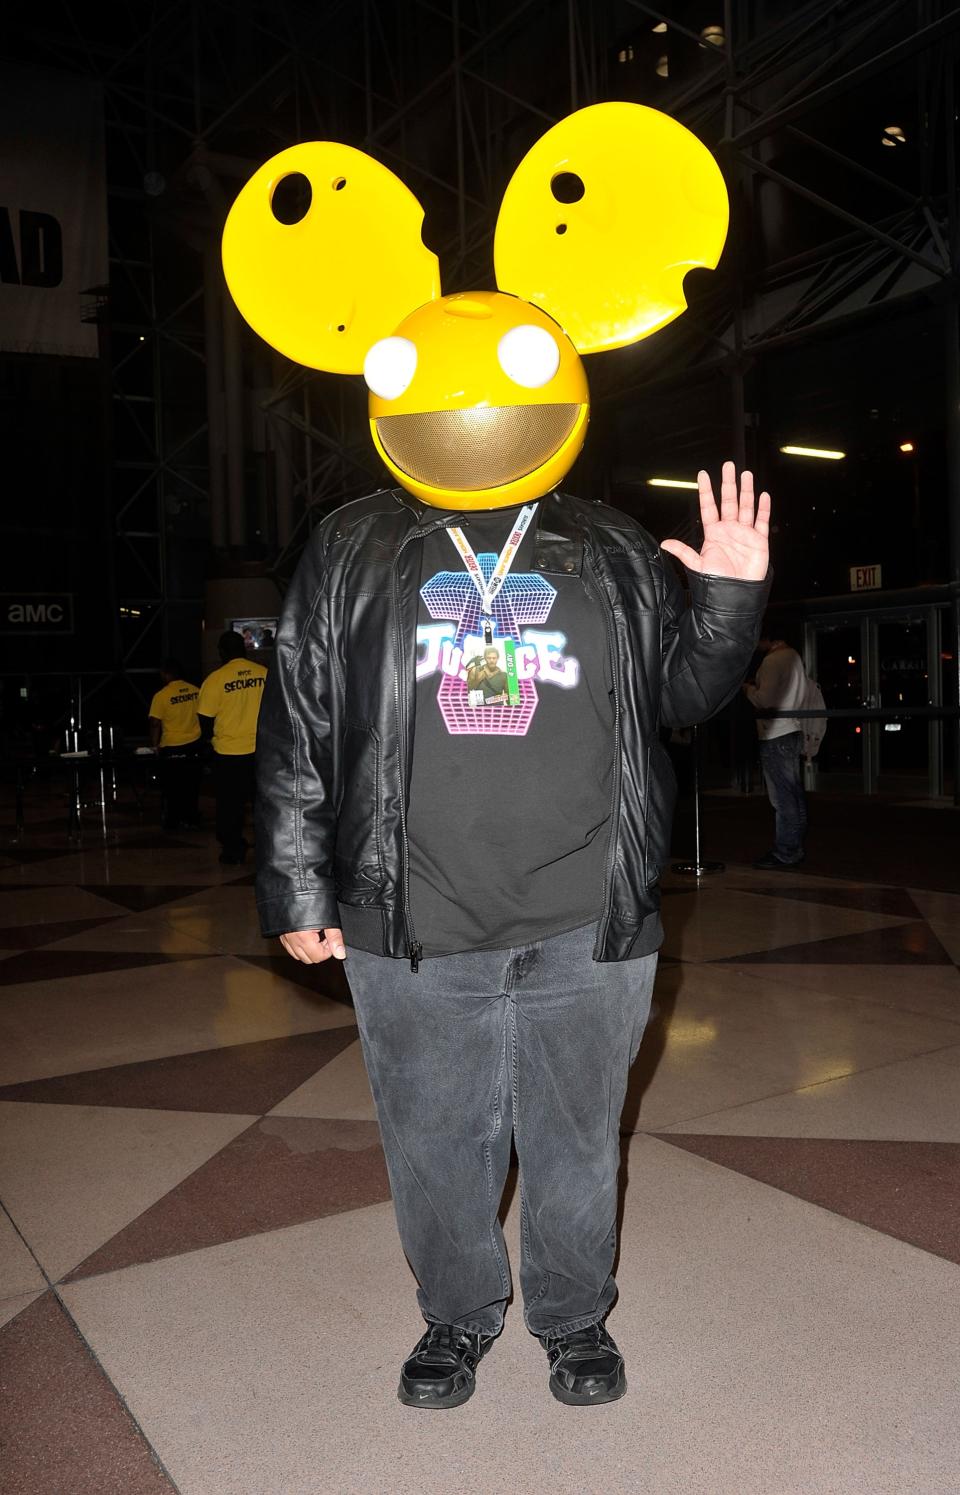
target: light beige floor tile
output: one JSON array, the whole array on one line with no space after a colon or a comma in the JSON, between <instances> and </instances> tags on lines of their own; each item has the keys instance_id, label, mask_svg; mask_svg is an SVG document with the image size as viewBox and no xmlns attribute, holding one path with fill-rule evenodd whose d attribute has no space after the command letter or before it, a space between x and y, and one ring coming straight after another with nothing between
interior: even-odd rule
<instances>
[{"instance_id":1,"label":"light beige floor tile","mask_svg":"<svg viewBox=\"0 0 960 1495\"><path fill-rule=\"evenodd\" d=\"M946 922L956 928L960 928L960 893L949 893L910 889L909 893L917 907L926 918ZM960 882L960 873L957 880Z\"/></svg>"},{"instance_id":2,"label":"light beige floor tile","mask_svg":"<svg viewBox=\"0 0 960 1495\"><path fill-rule=\"evenodd\" d=\"M665 898L662 913L665 931L664 954L690 961L706 961L898 925L905 922L902 918L793 900L770 898L759 899L748 893L711 885L700 890Z\"/></svg>"},{"instance_id":3,"label":"light beige floor tile","mask_svg":"<svg viewBox=\"0 0 960 1495\"><path fill-rule=\"evenodd\" d=\"M923 1056L733 1108L677 1124L665 1130L713 1135L766 1136L948 1142L960 1143L960 1083L955 1069L938 1054ZM960 1045L951 1051L960 1064Z\"/></svg>"},{"instance_id":4,"label":"light beige floor tile","mask_svg":"<svg viewBox=\"0 0 960 1495\"><path fill-rule=\"evenodd\" d=\"M119 917L124 912L116 904L78 887L65 887L57 889L34 888L21 890L4 888L0 897L0 925L6 927L23 926L112 916ZM35 880L39 881L39 869L34 869L37 873Z\"/></svg>"},{"instance_id":5,"label":"light beige floor tile","mask_svg":"<svg viewBox=\"0 0 960 1495\"><path fill-rule=\"evenodd\" d=\"M956 1042L957 1025L831 994L765 980L766 968L752 967L750 976L734 968L688 964L660 969L654 997L662 1016L649 1027L631 1078L624 1126L656 1131L668 1125L940 1048Z\"/></svg>"},{"instance_id":6,"label":"light beige floor tile","mask_svg":"<svg viewBox=\"0 0 960 1495\"><path fill-rule=\"evenodd\" d=\"M960 917L946 919L938 918L928 918L927 922L953 961L960 962Z\"/></svg>"},{"instance_id":7,"label":"light beige floor tile","mask_svg":"<svg viewBox=\"0 0 960 1495\"><path fill-rule=\"evenodd\" d=\"M52 942L43 948L55 950L143 952L199 956L212 953L213 947L191 937L173 923L143 914L133 913L113 921L109 924ZM160 914L162 910L149 912Z\"/></svg>"},{"instance_id":8,"label":"light beige floor tile","mask_svg":"<svg viewBox=\"0 0 960 1495\"><path fill-rule=\"evenodd\" d=\"M338 1118L352 1120L376 1120L376 1113L363 1060L361 1045L358 1041L351 1045L277 1105L271 1114L307 1117Z\"/></svg>"},{"instance_id":9,"label":"light beige floor tile","mask_svg":"<svg viewBox=\"0 0 960 1495\"><path fill-rule=\"evenodd\" d=\"M156 917L187 936L226 953L268 955L281 953L277 940L265 940L260 932L252 887L220 887L207 889L185 897L156 911Z\"/></svg>"},{"instance_id":10,"label":"light beige floor tile","mask_svg":"<svg viewBox=\"0 0 960 1495\"><path fill-rule=\"evenodd\" d=\"M0 1329L18 1315L22 1310L30 1305L40 1294L39 1289L28 1293L0 1298Z\"/></svg>"},{"instance_id":11,"label":"light beige floor tile","mask_svg":"<svg viewBox=\"0 0 960 1495\"><path fill-rule=\"evenodd\" d=\"M947 1306L957 1302L958 1272L948 1263L652 1139L638 1137L631 1146L618 1306L610 1325L629 1359L630 1391L619 1404L583 1412L562 1408L547 1393L545 1358L514 1307L505 1332L481 1367L476 1395L466 1407L442 1417L404 1410L394 1398L398 1365L419 1331L410 1278L395 1236L390 1206L379 1206L70 1285L64 1298L184 1495L440 1495L455 1489L502 1495L557 1489L621 1495L955 1495L960 1445L954 1390L960 1367L958 1337L946 1331ZM516 1262L517 1199L506 1230ZM349 1377L343 1374L343 1344L352 1345Z\"/></svg>"},{"instance_id":12,"label":"light beige floor tile","mask_svg":"<svg viewBox=\"0 0 960 1495\"><path fill-rule=\"evenodd\" d=\"M46 1287L45 1279L36 1261L6 1212L0 1208L0 1298L41 1290Z\"/></svg>"},{"instance_id":13,"label":"light beige floor tile","mask_svg":"<svg viewBox=\"0 0 960 1495\"><path fill-rule=\"evenodd\" d=\"M960 971L949 965L921 965L795 964L775 962L761 967L756 965L729 967L754 980L761 979L772 988L781 984L814 992L847 997L855 1001L875 1003L904 1014L911 1013L948 1022L960 1023Z\"/></svg>"},{"instance_id":14,"label":"light beige floor tile","mask_svg":"<svg viewBox=\"0 0 960 1495\"><path fill-rule=\"evenodd\" d=\"M68 978L5 987L0 1008L0 1084L42 1077L353 1024L353 1010L246 963L225 956L104 973L84 980Z\"/></svg>"},{"instance_id":15,"label":"light beige floor tile","mask_svg":"<svg viewBox=\"0 0 960 1495\"><path fill-rule=\"evenodd\" d=\"M51 1278L59 1279L249 1125L254 1118L233 1115L0 1102L0 1198Z\"/></svg>"}]
</instances>

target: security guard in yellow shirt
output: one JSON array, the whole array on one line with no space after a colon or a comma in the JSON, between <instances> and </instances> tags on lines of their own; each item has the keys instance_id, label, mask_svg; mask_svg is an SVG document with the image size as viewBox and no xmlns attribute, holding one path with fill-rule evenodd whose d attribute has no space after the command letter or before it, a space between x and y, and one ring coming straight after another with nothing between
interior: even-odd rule
<instances>
[{"instance_id":1,"label":"security guard in yellow shirt","mask_svg":"<svg viewBox=\"0 0 960 1495\"><path fill-rule=\"evenodd\" d=\"M162 689L154 694L150 704L148 722L151 744L157 753L162 806L161 813L163 830L175 831L182 825L194 829L199 826L198 796L201 772L200 748L201 732L197 711L198 687L185 679L178 661L168 657L161 666Z\"/></svg>"},{"instance_id":2,"label":"security guard in yellow shirt","mask_svg":"<svg viewBox=\"0 0 960 1495\"><path fill-rule=\"evenodd\" d=\"M228 631L220 636L217 647L223 664L206 678L200 690L198 711L204 725L210 726L215 758L216 835L221 847L220 862L226 865L238 865L243 861L248 845L242 833L246 803L253 800L255 791L254 762L257 722L267 669L247 655L242 637L234 631Z\"/></svg>"}]
</instances>

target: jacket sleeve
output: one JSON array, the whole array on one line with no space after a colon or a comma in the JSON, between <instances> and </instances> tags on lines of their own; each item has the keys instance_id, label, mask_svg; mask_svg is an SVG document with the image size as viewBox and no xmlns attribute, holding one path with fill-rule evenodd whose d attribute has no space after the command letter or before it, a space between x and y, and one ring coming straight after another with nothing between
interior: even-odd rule
<instances>
[{"instance_id":1,"label":"jacket sleeve","mask_svg":"<svg viewBox=\"0 0 960 1495\"><path fill-rule=\"evenodd\" d=\"M262 932L266 936L299 930L340 926L332 868L336 821L332 762L328 647L328 605L322 535L318 528L305 550L286 596L276 637L274 662L265 685L257 731L257 853L256 894Z\"/></svg>"},{"instance_id":2,"label":"jacket sleeve","mask_svg":"<svg viewBox=\"0 0 960 1495\"><path fill-rule=\"evenodd\" d=\"M661 719L666 726L679 729L703 722L720 710L735 693L742 680L755 647L769 593L772 573L759 582L688 572L692 605L688 606L669 562L662 558L664 581L661 648L662 668Z\"/></svg>"}]
</instances>

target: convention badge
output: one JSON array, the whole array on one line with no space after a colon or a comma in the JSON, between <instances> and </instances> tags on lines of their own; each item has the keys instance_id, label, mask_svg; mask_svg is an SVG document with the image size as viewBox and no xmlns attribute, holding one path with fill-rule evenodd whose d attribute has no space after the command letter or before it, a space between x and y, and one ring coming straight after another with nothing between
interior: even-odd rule
<instances>
[{"instance_id":1,"label":"convention badge","mask_svg":"<svg viewBox=\"0 0 960 1495\"><path fill-rule=\"evenodd\" d=\"M516 645L514 639L506 639L504 643L505 665L506 669L508 705L517 707L520 703L520 693L516 654Z\"/></svg>"},{"instance_id":2,"label":"convention badge","mask_svg":"<svg viewBox=\"0 0 960 1495\"><path fill-rule=\"evenodd\" d=\"M485 642L483 649L465 661L468 707L483 708L519 703L519 686L516 676L515 644L513 640ZM511 658L514 677L515 701L511 700L510 669Z\"/></svg>"}]
</instances>

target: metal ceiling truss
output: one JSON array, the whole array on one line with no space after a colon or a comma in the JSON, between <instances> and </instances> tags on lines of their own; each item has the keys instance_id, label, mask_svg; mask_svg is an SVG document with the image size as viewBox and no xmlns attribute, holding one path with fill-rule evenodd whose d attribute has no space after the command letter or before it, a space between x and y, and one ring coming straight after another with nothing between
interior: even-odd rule
<instances>
[{"instance_id":1,"label":"metal ceiling truss","mask_svg":"<svg viewBox=\"0 0 960 1495\"><path fill-rule=\"evenodd\" d=\"M208 493L213 540L228 551L249 555L252 544L285 575L315 519L378 481L358 383L297 369L266 353L225 305L216 257L218 226L240 182L265 156L301 138L339 138L369 151L397 171L427 205L426 238L440 257L445 290L492 284L492 236L500 197L513 167L536 136L570 109L604 98L630 97L665 108L704 136L721 158L735 201L732 243L710 286L697 286L690 313L656 340L655 359L643 348L591 369L596 404L627 404L657 388L718 374L728 379L734 427L743 430L745 373L766 351L921 298L956 306L958 231L954 88L960 6L947 0L818 0L790 7L768 0L673 0L664 6L631 0L301 0L160 0L149 7L116 8L117 27L105 26L100 9L60 3L61 26L43 28L45 52L102 79L112 140L111 212L148 207L152 226L145 248L114 235L113 275L129 306L112 332L115 404L131 450L117 462L118 585L127 602L148 599L160 643L170 635L170 509ZM919 169L908 183L826 133L846 101L851 111L863 86L887 75L916 102L909 150ZM756 249L769 190L835 219L838 232L781 259ZM805 152L868 209L786 168L790 149ZM203 358L207 388L193 388L195 409L177 409L180 369ZM654 26L667 25L654 39L682 63L667 80L654 80L648 49ZM145 338L152 361L149 388L136 386L137 350L119 346L125 337ZM707 20L723 24L723 45L705 44L701 31ZM134 665L146 643L129 641L124 658ZM169 275L177 235L179 272Z\"/></svg>"}]
</instances>

